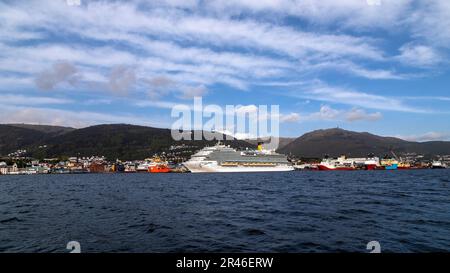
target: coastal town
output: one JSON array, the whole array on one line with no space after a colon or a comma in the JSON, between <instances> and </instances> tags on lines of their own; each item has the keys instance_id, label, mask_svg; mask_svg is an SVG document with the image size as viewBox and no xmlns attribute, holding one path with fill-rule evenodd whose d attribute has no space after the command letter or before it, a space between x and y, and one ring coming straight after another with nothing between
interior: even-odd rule
<instances>
[{"instance_id":1,"label":"coastal town","mask_svg":"<svg viewBox=\"0 0 450 273\"><path fill-rule=\"evenodd\" d=\"M130 173L143 172L156 173L179 172L187 172L186 168L183 167L181 163L187 160L194 147L183 145L171 146L168 152L156 153L148 158L140 160L110 160L103 156L92 155L88 157L79 155L70 157L36 159L28 156L27 150L21 149L0 158L0 175L50 174L72 174L95 173Z\"/></svg>"},{"instance_id":2,"label":"coastal town","mask_svg":"<svg viewBox=\"0 0 450 273\"><path fill-rule=\"evenodd\" d=\"M191 158L192 151L186 152L186 146L172 146L167 153L164 152L152 155L147 159L127 161L118 159L110 161L104 156L94 156L86 157L76 156L65 158L49 158L40 160L28 157L26 150L19 150L9 154L5 157L0 158L0 175L23 175L46 174L73 174L96 173L183 173L191 171L184 164ZM293 157L287 157L288 162L292 166L292 170L319 170L323 171L342 170L396 170L419 169L446 169L450 164L450 155L444 155L431 159L419 154L409 153L398 157L394 153L392 157L379 158L369 154L366 158L348 158L344 156L333 158L326 156L322 159L301 159ZM230 166L230 162L220 162L224 166Z\"/></svg>"}]
</instances>

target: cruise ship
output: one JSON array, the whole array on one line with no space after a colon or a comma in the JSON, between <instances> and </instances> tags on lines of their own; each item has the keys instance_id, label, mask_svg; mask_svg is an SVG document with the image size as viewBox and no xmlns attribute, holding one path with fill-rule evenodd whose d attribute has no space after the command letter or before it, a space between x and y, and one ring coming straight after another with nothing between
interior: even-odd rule
<instances>
[{"instance_id":1,"label":"cruise ship","mask_svg":"<svg viewBox=\"0 0 450 273\"><path fill-rule=\"evenodd\" d=\"M192 156L190 160L186 161L184 165L190 172L195 173L226 172L268 172L293 171L294 168L285 155L279 154L273 151L263 149L262 143L258 144L258 150L252 150L238 151L228 146L218 143L217 145L210 147L206 147L201 150Z\"/></svg>"}]
</instances>

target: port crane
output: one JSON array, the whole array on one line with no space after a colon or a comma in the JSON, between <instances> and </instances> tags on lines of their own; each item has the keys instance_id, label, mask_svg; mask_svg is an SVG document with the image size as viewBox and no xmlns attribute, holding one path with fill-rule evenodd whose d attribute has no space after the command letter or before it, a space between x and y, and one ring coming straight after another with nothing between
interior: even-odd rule
<instances>
[{"instance_id":1,"label":"port crane","mask_svg":"<svg viewBox=\"0 0 450 273\"><path fill-rule=\"evenodd\" d=\"M401 160L396 154L393 149L391 149L391 153L394 157L396 160L400 162Z\"/></svg>"}]
</instances>

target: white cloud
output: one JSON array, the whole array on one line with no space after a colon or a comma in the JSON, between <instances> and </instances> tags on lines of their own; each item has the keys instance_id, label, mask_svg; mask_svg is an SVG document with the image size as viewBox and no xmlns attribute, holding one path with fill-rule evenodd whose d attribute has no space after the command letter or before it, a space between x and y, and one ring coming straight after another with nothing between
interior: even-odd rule
<instances>
[{"instance_id":1,"label":"white cloud","mask_svg":"<svg viewBox=\"0 0 450 273\"><path fill-rule=\"evenodd\" d=\"M182 105L179 103L169 101L153 100L138 100L134 102L133 101L133 105L143 108L148 107L154 107L164 109L171 109L178 105ZM184 106L190 107L188 105L184 105L183 103L183 107Z\"/></svg>"},{"instance_id":2,"label":"white cloud","mask_svg":"<svg viewBox=\"0 0 450 273\"><path fill-rule=\"evenodd\" d=\"M21 88L33 85L34 79L31 77L11 76L7 76L1 77L0 75L0 88L4 88L7 87L8 89L21 87L19 88Z\"/></svg>"},{"instance_id":3,"label":"white cloud","mask_svg":"<svg viewBox=\"0 0 450 273\"><path fill-rule=\"evenodd\" d=\"M323 105L325 106L321 106L320 111L309 115L307 118L307 119L312 120L334 120L338 119L341 114L342 113L338 110L334 109L327 105Z\"/></svg>"},{"instance_id":4,"label":"white cloud","mask_svg":"<svg viewBox=\"0 0 450 273\"><path fill-rule=\"evenodd\" d=\"M75 102L73 100L61 98L45 97L28 96L22 95L11 94L5 93L7 94L0 94L0 105L26 105L30 106L41 105L52 105L57 104L55 105L68 104Z\"/></svg>"},{"instance_id":5,"label":"white cloud","mask_svg":"<svg viewBox=\"0 0 450 273\"><path fill-rule=\"evenodd\" d=\"M182 89L181 90L181 95L180 97L184 99L192 99L195 97L201 97L207 94L208 93L208 89L205 86L201 85L200 86L190 87L186 87Z\"/></svg>"},{"instance_id":6,"label":"white cloud","mask_svg":"<svg viewBox=\"0 0 450 273\"><path fill-rule=\"evenodd\" d=\"M346 120L351 122L358 121L376 121L381 119L382 118L382 114L379 112L371 113L367 113L365 110L361 109L354 108L351 110L344 114L346 115L345 116Z\"/></svg>"},{"instance_id":7,"label":"white cloud","mask_svg":"<svg viewBox=\"0 0 450 273\"><path fill-rule=\"evenodd\" d=\"M235 107L235 113L238 114L255 113L257 113L259 108L256 105L252 104L253 105L239 105Z\"/></svg>"},{"instance_id":8,"label":"white cloud","mask_svg":"<svg viewBox=\"0 0 450 273\"><path fill-rule=\"evenodd\" d=\"M410 25L413 35L419 39L424 39L431 45L438 47L443 47L448 49L450 46L450 1L446 0L435 0L431 1L423 0L418 1L417 7L409 16L405 21Z\"/></svg>"},{"instance_id":9,"label":"white cloud","mask_svg":"<svg viewBox=\"0 0 450 273\"><path fill-rule=\"evenodd\" d=\"M430 113L433 111L412 107L404 104L404 102L399 98L388 97L377 95L340 87L331 86L319 81L314 81L310 82L306 82L295 91L288 92L286 95L299 98L334 103L344 104L362 108L402 112L423 113Z\"/></svg>"},{"instance_id":10,"label":"white cloud","mask_svg":"<svg viewBox=\"0 0 450 273\"><path fill-rule=\"evenodd\" d=\"M63 126L67 126L77 128L81 128L93 125L102 124L131 123L131 120L133 124L144 125L165 128L169 127L170 121L164 123L162 118L156 119L154 118L150 120L144 117L120 113L116 115L86 111L73 111L48 108L26 107L0 105L0 110L2 114L1 123L16 123L39 124Z\"/></svg>"},{"instance_id":11,"label":"white cloud","mask_svg":"<svg viewBox=\"0 0 450 273\"><path fill-rule=\"evenodd\" d=\"M440 96L405 96L404 99L411 100L431 100L442 101L446 102L450 101L450 97Z\"/></svg>"},{"instance_id":12,"label":"white cloud","mask_svg":"<svg viewBox=\"0 0 450 273\"><path fill-rule=\"evenodd\" d=\"M122 65L131 65L136 63L137 59L133 54L108 47L77 46L54 44L49 45L45 44L33 46L10 46L0 43L0 57L2 57L2 61L0 64L0 70L21 73L28 73L34 75L47 70L56 63L64 63L73 65L79 69L87 67L96 67L98 72L105 68L109 68Z\"/></svg>"},{"instance_id":13,"label":"white cloud","mask_svg":"<svg viewBox=\"0 0 450 273\"><path fill-rule=\"evenodd\" d=\"M254 134L243 132L235 132L235 129L231 130L223 129L225 130L214 130L217 132L221 134L232 136L234 138L239 140L243 140L256 139L262 137Z\"/></svg>"},{"instance_id":14,"label":"white cloud","mask_svg":"<svg viewBox=\"0 0 450 273\"><path fill-rule=\"evenodd\" d=\"M346 73L351 75L355 75L364 78L376 80L386 79L395 80L400 80L408 78L415 76L412 75L401 74L389 69L369 69L351 62L347 61L326 61L314 64L302 63L302 68L304 71L319 70L332 70L338 72Z\"/></svg>"},{"instance_id":15,"label":"white cloud","mask_svg":"<svg viewBox=\"0 0 450 273\"><path fill-rule=\"evenodd\" d=\"M291 114L287 114L281 115L280 120L280 122L285 123L289 123L296 122L300 121L301 117L298 113L289 113Z\"/></svg>"},{"instance_id":16,"label":"white cloud","mask_svg":"<svg viewBox=\"0 0 450 273\"><path fill-rule=\"evenodd\" d=\"M382 114L379 112L371 113L367 113L365 110L357 108L353 108L349 110L341 110L335 109L327 105L323 105L318 112L311 113L306 115L303 115L301 120L306 121L345 121L349 122L364 121L376 121L382 119Z\"/></svg>"},{"instance_id":17,"label":"white cloud","mask_svg":"<svg viewBox=\"0 0 450 273\"><path fill-rule=\"evenodd\" d=\"M437 64L442 62L443 58L438 54L434 48L428 46L422 45L418 45L409 43L404 45L399 49L401 55L397 56L398 60L408 65L426 68Z\"/></svg>"},{"instance_id":18,"label":"white cloud","mask_svg":"<svg viewBox=\"0 0 450 273\"><path fill-rule=\"evenodd\" d=\"M108 105L112 103L112 100L108 99L89 99L85 101L82 103L85 105Z\"/></svg>"},{"instance_id":19,"label":"white cloud","mask_svg":"<svg viewBox=\"0 0 450 273\"><path fill-rule=\"evenodd\" d=\"M399 136L396 137L409 141L423 142L430 141L446 141L450 140L450 133L446 132L429 132L419 135Z\"/></svg>"},{"instance_id":20,"label":"white cloud","mask_svg":"<svg viewBox=\"0 0 450 273\"><path fill-rule=\"evenodd\" d=\"M379 5L370 5L370 2L365 0L342 0L338 1L332 0L323 0L319 1L313 0L213 0L208 2L209 6L216 10L217 13L234 14L241 14L243 10L255 13L267 13L276 14L284 16L294 16L308 21L314 24L319 24L327 26L331 24L341 28L379 29L387 28L401 23L400 17L402 19L410 8L412 0L401 0L389 1L381 0Z\"/></svg>"}]
</instances>

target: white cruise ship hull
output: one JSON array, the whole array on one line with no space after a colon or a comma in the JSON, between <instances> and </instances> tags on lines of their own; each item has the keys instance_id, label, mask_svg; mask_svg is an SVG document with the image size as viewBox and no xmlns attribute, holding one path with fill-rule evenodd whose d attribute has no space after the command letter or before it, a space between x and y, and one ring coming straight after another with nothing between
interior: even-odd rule
<instances>
[{"instance_id":1,"label":"white cruise ship hull","mask_svg":"<svg viewBox=\"0 0 450 273\"><path fill-rule=\"evenodd\" d=\"M278 172L293 171L295 167L287 165L281 165L270 167L245 166L232 166L234 167L229 166L209 165L198 164L198 163L194 164L190 164L187 162L183 165L189 169L191 173L208 173L221 172L225 173L240 172Z\"/></svg>"}]
</instances>

